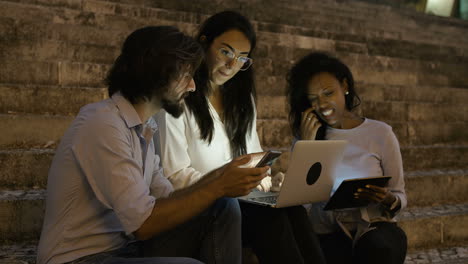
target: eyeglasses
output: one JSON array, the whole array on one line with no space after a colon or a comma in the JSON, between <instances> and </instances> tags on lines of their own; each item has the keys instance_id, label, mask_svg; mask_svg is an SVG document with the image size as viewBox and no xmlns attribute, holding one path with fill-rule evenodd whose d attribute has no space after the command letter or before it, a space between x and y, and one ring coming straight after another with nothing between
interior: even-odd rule
<instances>
[{"instance_id":1,"label":"eyeglasses","mask_svg":"<svg viewBox=\"0 0 468 264\"><path fill-rule=\"evenodd\" d=\"M224 48L220 48L218 51L218 58L226 62L230 62L235 59L235 66L239 68L240 68L241 72L246 70L252 65L253 61L254 60L250 58L245 56L240 56L242 55L237 56L234 52L228 49Z\"/></svg>"}]
</instances>

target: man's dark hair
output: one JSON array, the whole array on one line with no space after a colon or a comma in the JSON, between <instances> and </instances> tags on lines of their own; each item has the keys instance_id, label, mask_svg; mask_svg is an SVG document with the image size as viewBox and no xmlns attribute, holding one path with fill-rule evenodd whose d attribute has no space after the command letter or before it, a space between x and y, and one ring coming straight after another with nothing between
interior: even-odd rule
<instances>
[{"instance_id":1,"label":"man's dark hair","mask_svg":"<svg viewBox=\"0 0 468 264\"><path fill-rule=\"evenodd\" d=\"M300 139L300 129L302 112L303 112L312 106L308 98L307 93L309 80L314 76L320 73L326 72L332 74L340 83L346 80L349 94L345 95L345 106L348 111L350 111L359 105L361 101L354 88L354 79L349 67L338 59L326 53L318 52L314 52L299 60L290 70L287 76L287 80L288 84L287 91L288 100L290 109L289 116L290 123L293 134L296 138ZM322 120L320 120L322 124L317 133L316 139L325 139L326 123Z\"/></svg>"},{"instance_id":2,"label":"man's dark hair","mask_svg":"<svg viewBox=\"0 0 468 264\"><path fill-rule=\"evenodd\" d=\"M192 74L198 67L203 57L203 51L200 45L192 38L179 31L177 28L169 26L148 26L135 31L128 36L123 45L122 50L108 74L106 80L109 96L119 92L128 100L133 104L143 101L150 101L156 94L160 95L166 92L170 83L180 77L185 69L190 70Z\"/></svg>"},{"instance_id":3,"label":"man's dark hair","mask_svg":"<svg viewBox=\"0 0 468 264\"><path fill-rule=\"evenodd\" d=\"M230 142L233 157L246 153L246 138L249 131L253 127L254 113L254 102L256 95L253 73L253 66L244 71L240 71L223 85L220 89L224 111L224 121L226 132ZM210 48L215 38L230 30L238 30L244 34L249 41L251 48L250 53L251 55L256 45L256 34L251 24L247 18L235 11L223 11L212 16L205 21L201 26L197 35L197 40L202 42L203 48L206 51ZM194 78L197 88L195 92L189 94L185 100L187 107L194 115L197 123L200 129L200 137L204 140L210 143L213 137L214 131L214 122L209 109L207 98L210 88L209 70L205 59L195 74ZM202 35L204 38L203 42L201 39Z\"/></svg>"}]
</instances>

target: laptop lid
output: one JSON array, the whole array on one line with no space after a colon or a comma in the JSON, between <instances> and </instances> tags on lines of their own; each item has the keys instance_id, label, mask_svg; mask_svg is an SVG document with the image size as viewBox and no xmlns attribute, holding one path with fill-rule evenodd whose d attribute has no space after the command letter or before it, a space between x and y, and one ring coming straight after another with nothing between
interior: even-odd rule
<instances>
[{"instance_id":1,"label":"laptop lid","mask_svg":"<svg viewBox=\"0 0 468 264\"><path fill-rule=\"evenodd\" d=\"M347 141L341 140L301 140L296 142L290 158L289 164L275 207L285 207L322 201L326 201L330 198L330 194L333 187L336 176L335 172L341 161Z\"/></svg>"}]
</instances>

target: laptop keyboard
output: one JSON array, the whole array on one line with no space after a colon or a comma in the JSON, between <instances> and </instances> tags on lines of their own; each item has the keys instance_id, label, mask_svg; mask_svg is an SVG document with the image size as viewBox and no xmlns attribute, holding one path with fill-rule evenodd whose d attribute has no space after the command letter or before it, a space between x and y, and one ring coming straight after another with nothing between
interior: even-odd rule
<instances>
[{"instance_id":1,"label":"laptop keyboard","mask_svg":"<svg viewBox=\"0 0 468 264\"><path fill-rule=\"evenodd\" d=\"M266 196L262 197L258 197L249 199L253 201L260 202L270 204L276 204L277 200L277 196Z\"/></svg>"}]
</instances>

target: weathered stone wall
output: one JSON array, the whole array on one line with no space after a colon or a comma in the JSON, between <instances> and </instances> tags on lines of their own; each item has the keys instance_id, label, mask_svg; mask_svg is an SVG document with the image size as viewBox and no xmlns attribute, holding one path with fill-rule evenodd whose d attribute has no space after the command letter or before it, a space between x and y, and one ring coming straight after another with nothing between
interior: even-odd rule
<instances>
[{"instance_id":1,"label":"weathered stone wall","mask_svg":"<svg viewBox=\"0 0 468 264\"><path fill-rule=\"evenodd\" d=\"M468 116L468 22L431 16L390 7L352 1L286 0L200 0L196 1L176 0L94 0L5 0L0 3L0 244L23 243L38 238L42 220L47 172L57 143L81 105L106 98L106 90L102 80L118 52L125 36L135 29L147 25L174 25L191 34L196 31L197 25L211 14L228 8L238 10L251 18L258 32L258 47L254 55L258 95L258 130L263 146L287 151L274 169L286 170L291 135L288 124L285 91L285 74L295 61L312 50L320 50L334 53L349 65L357 82L357 89L363 101L360 111L367 117L385 121L392 126L401 144L410 207L400 220L408 235L411 248L434 247L457 244L467 244L468 203L468 135L466 131ZM417 227L422 223L427 229Z\"/></svg>"}]
</instances>

